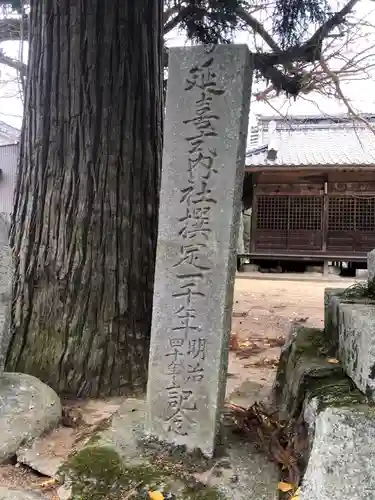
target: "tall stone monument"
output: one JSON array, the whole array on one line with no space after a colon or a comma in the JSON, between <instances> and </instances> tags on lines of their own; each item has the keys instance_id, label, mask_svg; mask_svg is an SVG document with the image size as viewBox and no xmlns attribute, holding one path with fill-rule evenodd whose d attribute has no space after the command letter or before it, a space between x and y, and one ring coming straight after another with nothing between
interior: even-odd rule
<instances>
[{"instance_id":1,"label":"tall stone monument","mask_svg":"<svg viewBox=\"0 0 375 500\"><path fill-rule=\"evenodd\" d=\"M213 454L218 431L219 417L225 394L229 337L231 322L238 228L241 200L252 75L252 57L246 45L220 45L170 49L169 55L168 87L164 133L164 145L154 297L148 385L148 429L157 439L185 446L189 449L199 448L207 457Z\"/></svg>"}]
</instances>

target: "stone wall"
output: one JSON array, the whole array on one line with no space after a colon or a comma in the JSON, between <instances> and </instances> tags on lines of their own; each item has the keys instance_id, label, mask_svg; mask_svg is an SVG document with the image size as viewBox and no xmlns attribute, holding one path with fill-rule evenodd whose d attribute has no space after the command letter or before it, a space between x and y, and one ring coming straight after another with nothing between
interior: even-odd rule
<instances>
[{"instance_id":1,"label":"stone wall","mask_svg":"<svg viewBox=\"0 0 375 500\"><path fill-rule=\"evenodd\" d=\"M299 500L362 500L375 498L375 415L373 406L375 397L375 299L372 295L371 277L375 275L374 266L369 262L370 283L358 284L348 289L325 289L325 330L302 328L293 331L282 352L275 387L275 397L281 415L288 421L302 421L307 428L308 441L305 447L305 456L299 462L303 479L301 483Z\"/></svg>"}]
</instances>

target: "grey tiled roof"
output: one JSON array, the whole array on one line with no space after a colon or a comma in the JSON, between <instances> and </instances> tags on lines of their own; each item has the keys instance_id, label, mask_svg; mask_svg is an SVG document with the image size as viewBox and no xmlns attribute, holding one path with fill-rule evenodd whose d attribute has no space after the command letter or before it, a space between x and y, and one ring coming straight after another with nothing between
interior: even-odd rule
<instances>
[{"instance_id":1,"label":"grey tiled roof","mask_svg":"<svg viewBox=\"0 0 375 500\"><path fill-rule=\"evenodd\" d=\"M375 134L367 127L359 122L339 123L326 122L322 120L321 124L295 123L286 123L278 122L276 131L272 138L272 147L277 150L277 157L275 161L267 160L267 150L259 146L267 146L271 138L264 134L257 147L253 146L246 154L246 166L285 166L326 165L375 165Z\"/></svg>"},{"instance_id":2,"label":"grey tiled roof","mask_svg":"<svg viewBox=\"0 0 375 500\"><path fill-rule=\"evenodd\" d=\"M20 130L17 129L9 125L4 122L0 121L0 145L4 145L13 144L18 142L20 137Z\"/></svg>"}]
</instances>

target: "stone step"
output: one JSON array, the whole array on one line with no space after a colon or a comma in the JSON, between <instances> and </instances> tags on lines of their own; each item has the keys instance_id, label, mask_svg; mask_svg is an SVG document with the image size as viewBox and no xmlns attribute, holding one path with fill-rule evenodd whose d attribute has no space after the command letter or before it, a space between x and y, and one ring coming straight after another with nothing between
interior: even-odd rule
<instances>
[{"instance_id":1,"label":"stone step","mask_svg":"<svg viewBox=\"0 0 375 500\"><path fill-rule=\"evenodd\" d=\"M375 449L373 445L375 441L375 414L366 396L357 389L341 367L331 355L331 349L335 342L331 335L333 330L320 331L315 329L297 328L291 335L282 352L275 388L276 399L287 420L300 419L308 428L304 432L305 444L300 463L303 476L299 500L362 500L375 498Z\"/></svg>"},{"instance_id":2,"label":"stone step","mask_svg":"<svg viewBox=\"0 0 375 500\"><path fill-rule=\"evenodd\" d=\"M375 301L364 298L349 296L341 290L333 289L325 289L325 330L327 337L332 338L332 344L336 344L338 357L344 370L353 381L359 390L373 400L375 399Z\"/></svg>"}]
</instances>

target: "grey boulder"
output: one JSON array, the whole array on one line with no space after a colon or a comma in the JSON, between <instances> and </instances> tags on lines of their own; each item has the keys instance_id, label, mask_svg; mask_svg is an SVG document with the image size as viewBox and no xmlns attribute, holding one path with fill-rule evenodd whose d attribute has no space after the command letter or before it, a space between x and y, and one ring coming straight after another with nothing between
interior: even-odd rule
<instances>
[{"instance_id":1,"label":"grey boulder","mask_svg":"<svg viewBox=\"0 0 375 500\"><path fill-rule=\"evenodd\" d=\"M11 489L6 487L1 487L0 485L0 500L43 500L43 497L34 492Z\"/></svg>"},{"instance_id":2,"label":"grey boulder","mask_svg":"<svg viewBox=\"0 0 375 500\"><path fill-rule=\"evenodd\" d=\"M375 438L375 421L372 408L366 405L356 404L351 407L336 408L328 407L319 413L319 403L318 399L313 399L307 406L305 410L305 420L314 425L314 434L311 452L301 489L300 500L375 500L375 449L373 445Z\"/></svg>"},{"instance_id":3,"label":"grey boulder","mask_svg":"<svg viewBox=\"0 0 375 500\"><path fill-rule=\"evenodd\" d=\"M41 435L45 432L54 428L58 425L61 417L61 403L56 393L49 387L33 376L19 373L2 373L0 377L0 463L15 455L19 448Z\"/></svg>"}]
</instances>

